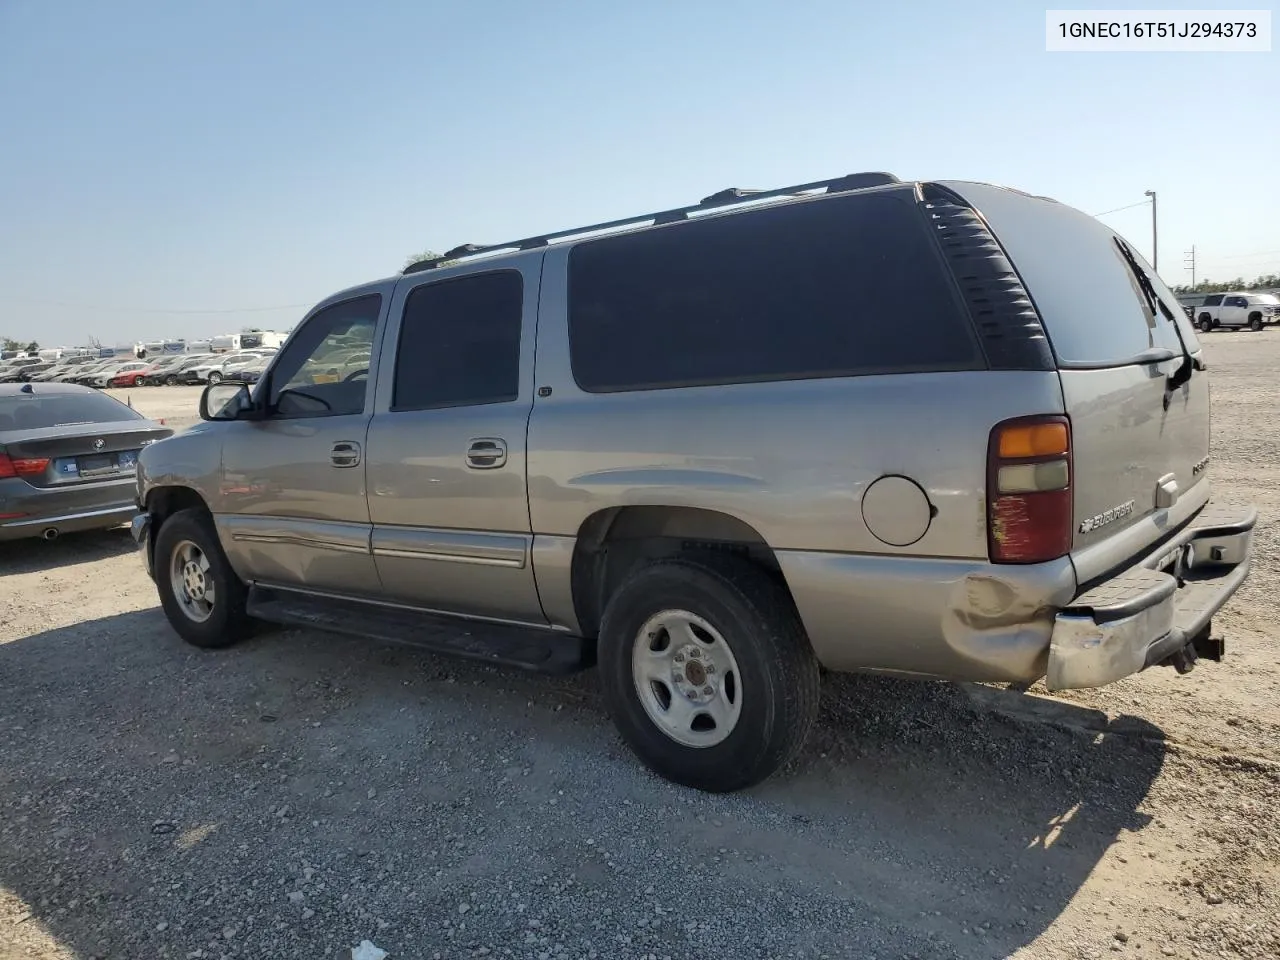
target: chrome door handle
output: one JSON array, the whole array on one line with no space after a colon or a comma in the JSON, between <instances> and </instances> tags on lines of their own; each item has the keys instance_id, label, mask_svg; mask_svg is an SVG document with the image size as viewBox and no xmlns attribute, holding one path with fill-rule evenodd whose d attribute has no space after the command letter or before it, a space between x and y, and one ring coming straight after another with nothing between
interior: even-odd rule
<instances>
[{"instance_id":1,"label":"chrome door handle","mask_svg":"<svg viewBox=\"0 0 1280 960\"><path fill-rule=\"evenodd\" d=\"M499 468L505 465L507 458L507 446L504 440L497 438L478 438L470 440L467 452L467 463L469 467L476 469L490 469Z\"/></svg>"},{"instance_id":2,"label":"chrome door handle","mask_svg":"<svg viewBox=\"0 0 1280 960\"><path fill-rule=\"evenodd\" d=\"M355 467L361 462L361 449L359 444L353 441L339 441L334 443L331 449L331 464L336 467Z\"/></svg>"}]
</instances>

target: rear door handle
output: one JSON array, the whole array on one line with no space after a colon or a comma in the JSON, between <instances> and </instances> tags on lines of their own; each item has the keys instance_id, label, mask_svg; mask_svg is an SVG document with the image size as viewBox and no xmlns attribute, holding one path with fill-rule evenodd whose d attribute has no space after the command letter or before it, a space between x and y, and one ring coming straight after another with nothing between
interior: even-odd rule
<instances>
[{"instance_id":1,"label":"rear door handle","mask_svg":"<svg viewBox=\"0 0 1280 960\"><path fill-rule=\"evenodd\" d=\"M467 463L469 467L476 469L492 469L499 468L505 465L507 458L507 446L505 441L499 438L477 438L470 440L467 452Z\"/></svg>"},{"instance_id":2,"label":"rear door handle","mask_svg":"<svg viewBox=\"0 0 1280 960\"><path fill-rule=\"evenodd\" d=\"M353 441L338 441L333 444L331 450L331 464L336 467L356 467L361 461L361 445Z\"/></svg>"}]
</instances>

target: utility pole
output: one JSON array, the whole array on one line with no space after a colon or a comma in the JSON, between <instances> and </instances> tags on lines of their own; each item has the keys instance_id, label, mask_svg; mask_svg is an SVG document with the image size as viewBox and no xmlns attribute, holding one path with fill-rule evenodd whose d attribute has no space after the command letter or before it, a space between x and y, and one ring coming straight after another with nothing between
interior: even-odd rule
<instances>
[{"instance_id":1,"label":"utility pole","mask_svg":"<svg viewBox=\"0 0 1280 960\"><path fill-rule=\"evenodd\" d=\"M1193 245L1189 253L1185 254L1184 266L1191 271L1191 288L1194 293L1196 286L1196 259L1195 246Z\"/></svg>"},{"instance_id":2,"label":"utility pole","mask_svg":"<svg viewBox=\"0 0 1280 960\"><path fill-rule=\"evenodd\" d=\"M1144 194L1151 198L1152 212L1152 242L1153 248L1152 267L1158 272L1157 228L1157 195L1155 191L1147 190Z\"/></svg>"}]
</instances>

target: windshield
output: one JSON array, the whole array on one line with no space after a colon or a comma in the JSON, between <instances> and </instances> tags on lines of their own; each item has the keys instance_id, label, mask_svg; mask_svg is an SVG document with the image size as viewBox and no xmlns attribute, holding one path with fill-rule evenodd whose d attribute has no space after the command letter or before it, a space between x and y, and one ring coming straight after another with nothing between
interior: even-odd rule
<instances>
[{"instance_id":1,"label":"windshield","mask_svg":"<svg viewBox=\"0 0 1280 960\"><path fill-rule=\"evenodd\" d=\"M95 394L35 394L0 398L0 433L17 430L38 430L78 423L93 424L144 420L142 416L129 407L105 395Z\"/></svg>"}]
</instances>

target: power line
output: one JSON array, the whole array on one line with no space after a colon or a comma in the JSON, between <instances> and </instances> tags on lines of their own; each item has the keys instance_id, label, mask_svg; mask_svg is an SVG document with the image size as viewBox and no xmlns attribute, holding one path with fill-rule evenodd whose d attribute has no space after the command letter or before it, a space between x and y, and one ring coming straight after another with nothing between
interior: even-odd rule
<instances>
[{"instance_id":1,"label":"power line","mask_svg":"<svg viewBox=\"0 0 1280 960\"><path fill-rule=\"evenodd\" d=\"M308 308L314 304L302 303L276 306L203 309L179 308L172 309L120 307L75 303L60 301L5 297L9 303L24 303L33 305L56 306L90 311L144 314L210 315L217 314L258 313Z\"/></svg>"},{"instance_id":2,"label":"power line","mask_svg":"<svg viewBox=\"0 0 1280 960\"><path fill-rule=\"evenodd\" d=\"M1109 214L1126 210L1141 206L1147 205L1152 201L1146 200L1105 211L1092 215L1095 217L1101 217Z\"/></svg>"}]
</instances>

